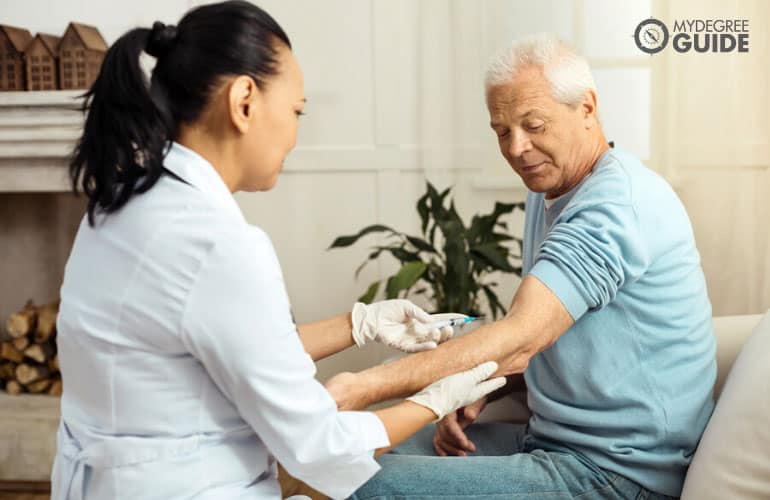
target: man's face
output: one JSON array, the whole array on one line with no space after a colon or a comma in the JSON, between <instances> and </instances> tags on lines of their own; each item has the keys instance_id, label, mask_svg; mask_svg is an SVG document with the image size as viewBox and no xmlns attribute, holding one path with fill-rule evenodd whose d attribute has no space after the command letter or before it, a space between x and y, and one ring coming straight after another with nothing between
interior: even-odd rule
<instances>
[{"instance_id":1,"label":"man's face","mask_svg":"<svg viewBox=\"0 0 770 500\"><path fill-rule=\"evenodd\" d=\"M497 135L500 149L504 157L530 190L536 192L544 192L548 198L556 197L568 191L580 181L588 160L586 156L591 154L589 143L588 129L595 116L595 107L585 103L573 107L557 102L553 97L550 85L541 68L530 66L523 69L508 83L490 88L487 93L487 104L490 115L491 126ZM591 100L593 94L589 94L586 99Z\"/></svg>"}]
</instances>

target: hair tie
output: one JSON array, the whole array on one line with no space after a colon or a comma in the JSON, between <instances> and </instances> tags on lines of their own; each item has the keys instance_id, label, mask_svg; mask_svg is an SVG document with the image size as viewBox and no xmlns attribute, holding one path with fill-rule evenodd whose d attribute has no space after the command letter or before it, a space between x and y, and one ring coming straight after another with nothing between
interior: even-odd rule
<instances>
[{"instance_id":1,"label":"hair tie","mask_svg":"<svg viewBox=\"0 0 770 500\"><path fill-rule=\"evenodd\" d=\"M145 50L148 54L157 58L161 58L168 53L175 43L177 39L177 28L173 25L167 25L157 20L153 25L149 36Z\"/></svg>"}]
</instances>

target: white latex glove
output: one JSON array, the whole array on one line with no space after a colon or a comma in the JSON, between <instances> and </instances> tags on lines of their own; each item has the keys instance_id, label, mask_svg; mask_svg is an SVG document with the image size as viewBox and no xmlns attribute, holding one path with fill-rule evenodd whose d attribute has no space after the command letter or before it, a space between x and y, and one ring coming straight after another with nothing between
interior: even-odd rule
<instances>
[{"instance_id":1,"label":"white latex glove","mask_svg":"<svg viewBox=\"0 0 770 500\"><path fill-rule=\"evenodd\" d=\"M431 409L436 415L438 420L462 407L469 405L505 385L506 377L497 377L493 379L487 380L498 368L497 362L491 361L481 364L470 370L451 375L435 382L416 394L406 399Z\"/></svg>"},{"instance_id":2,"label":"white latex glove","mask_svg":"<svg viewBox=\"0 0 770 500\"><path fill-rule=\"evenodd\" d=\"M359 302L354 305L352 311L352 336L359 348L369 341L377 341L404 352L417 352L435 348L438 344L447 340L453 336L453 327L436 328L429 326L433 323L465 316L461 314L449 313L430 315L410 301L403 299L395 299L377 302L367 305Z\"/></svg>"}]
</instances>

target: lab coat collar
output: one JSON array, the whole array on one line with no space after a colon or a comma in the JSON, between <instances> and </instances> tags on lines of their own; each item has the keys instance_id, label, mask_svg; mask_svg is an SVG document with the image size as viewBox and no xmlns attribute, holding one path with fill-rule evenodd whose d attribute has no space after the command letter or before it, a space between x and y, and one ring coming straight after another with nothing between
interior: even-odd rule
<instances>
[{"instance_id":1,"label":"lab coat collar","mask_svg":"<svg viewBox=\"0 0 770 500\"><path fill-rule=\"evenodd\" d=\"M198 190L207 198L237 217L241 220L245 220L241 211L232 194L212 164L196 152L176 142L171 142L169 150L164 160L164 167L173 174Z\"/></svg>"}]
</instances>

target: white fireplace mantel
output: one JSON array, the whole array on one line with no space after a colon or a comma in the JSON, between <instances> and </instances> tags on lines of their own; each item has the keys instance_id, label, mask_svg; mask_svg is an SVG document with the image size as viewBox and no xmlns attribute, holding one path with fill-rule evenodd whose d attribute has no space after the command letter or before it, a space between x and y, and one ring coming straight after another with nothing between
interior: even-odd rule
<instances>
[{"instance_id":1,"label":"white fireplace mantel","mask_svg":"<svg viewBox=\"0 0 770 500\"><path fill-rule=\"evenodd\" d=\"M82 130L83 116L80 110L82 91L31 91L27 92L0 92L0 192L63 192L71 189L68 173L68 159Z\"/></svg>"}]
</instances>

